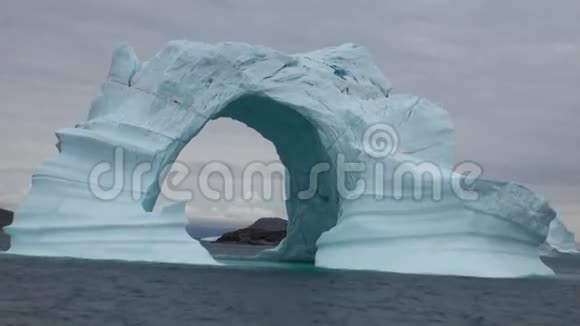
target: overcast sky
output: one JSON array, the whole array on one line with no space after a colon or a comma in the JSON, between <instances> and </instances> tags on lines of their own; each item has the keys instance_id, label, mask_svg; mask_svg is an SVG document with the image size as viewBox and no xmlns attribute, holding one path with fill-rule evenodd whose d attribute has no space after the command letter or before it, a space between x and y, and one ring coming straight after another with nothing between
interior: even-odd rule
<instances>
[{"instance_id":1,"label":"overcast sky","mask_svg":"<svg viewBox=\"0 0 580 326\"><path fill-rule=\"evenodd\" d=\"M580 130L580 3L576 0L456 1L319 1L303 0L281 1L99 0L89 1L67 0L5 0L0 3L0 194L0 206L14 208L25 194L32 170L42 160L55 154L55 129L72 126L85 118L91 101L108 70L111 51L122 41L133 46L142 60L148 59L170 39L186 39L210 42L239 41L264 45L292 53L351 42L366 46L397 91L424 96L448 109L456 125L457 160L474 159L484 167L486 176L513 180L526 184L549 199L576 231L580 233ZM207 127L202 138L193 142L183 158L194 161L197 157L226 159L238 164L255 159L276 159L274 148L253 131L234 122L219 120Z\"/></svg>"}]
</instances>

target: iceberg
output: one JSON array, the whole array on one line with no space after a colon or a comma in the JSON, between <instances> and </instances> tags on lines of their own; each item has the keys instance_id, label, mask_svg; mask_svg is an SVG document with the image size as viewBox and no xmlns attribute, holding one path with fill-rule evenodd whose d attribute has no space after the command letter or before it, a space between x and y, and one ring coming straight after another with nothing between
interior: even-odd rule
<instances>
[{"instance_id":1,"label":"iceberg","mask_svg":"<svg viewBox=\"0 0 580 326\"><path fill-rule=\"evenodd\" d=\"M289 220L287 236L276 249L265 251L259 258L288 261L307 261L326 268L378 270L392 272L497 277L520 277L530 275L552 275L552 271L539 260L539 247L547 243L560 248L574 238L548 203L525 187L512 183L486 180L460 172L454 158L453 126L446 110L421 97L395 92L363 47L350 44L290 56L269 48L239 43L208 44L173 40L151 59L142 63L130 47L122 46L115 50L107 77L84 122L57 132L59 155L42 163L33 175L31 191L16 212L15 223L7 229L12 238L12 254L207 264L218 264L197 241L187 236L185 215L179 204L159 213L151 213L169 169L185 145L194 138L209 120L227 117L242 122L272 142L287 171L287 211Z\"/></svg>"}]
</instances>

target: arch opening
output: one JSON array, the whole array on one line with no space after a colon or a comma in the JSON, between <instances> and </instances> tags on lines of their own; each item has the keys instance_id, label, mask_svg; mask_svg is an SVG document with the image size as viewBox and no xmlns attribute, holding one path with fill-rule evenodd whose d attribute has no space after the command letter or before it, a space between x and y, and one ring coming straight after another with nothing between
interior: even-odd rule
<instances>
[{"instance_id":1,"label":"arch opening","mask_svg":"<svg viewBox=\"0 0 580 326\"><path fill-rule=\"evenodd\" d=\"M333 162L322 143L317 130L312 123L295 110L288 106L265 97L249 95L230 102L211 119L229 118L242 123L255 131L272 143L281 163L285 176L284 199L288 223L286 237L275 250L265 250L260 256L265 259L313 262L316 251L316 242L321 234L336 224L338 213L338 195L336 187L336 175L333 171ZM233 185L237 192L260 192L265 189L254 189L255 186L262 186L280 170L270 162L255 161L243 167L241 185ZM174 162L185 146L170 154ZM194 132L188 143L194 140L205 125L207 120L200 129ZM327 166L329 170L316 172L316 166ZM164 180L167 176L160 172L159 179ZM202 157L204 153L195 153ZM191 205L195 205L194 198Z\"/></svg>"},{"instance_id":2,"label":"arch opening","mask_svg":"<svg viewBox=\"0 0 580 326\"><path fill-rule=\"evenodd\" d=\"M169 213L186 217L189 236L200 241L213 255L251 256L277 245L285 237L287 216L284 200L284 167L275 151L274 145L253 129L238 121L223 117L208 122L205 126L181 151L161 187L161 193L153 210L159 214ZM232 243L239 244L233 248Z\"/></svg>"}]
</instances>

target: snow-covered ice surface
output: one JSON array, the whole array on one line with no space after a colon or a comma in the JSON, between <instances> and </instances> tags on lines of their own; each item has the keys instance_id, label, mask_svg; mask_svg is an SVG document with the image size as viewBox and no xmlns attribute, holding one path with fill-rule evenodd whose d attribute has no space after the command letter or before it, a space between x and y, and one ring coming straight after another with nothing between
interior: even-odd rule
<instances>
[{"instance_id":1,"label":"snow-covered ice surface","mask_svg":"<svg viewBox=\"0 0 580 326\"><path fill-rule=\"evenodd\" d=\"M174 207L160 213L150 213L160 192L159 185L166 175L166 166L174 161L182 149L210 119L229 117L247 124L273 143L289 174L287 209L289 220L287 238L274 250L264 252L261 258L294 261L313 261L320 267L493 277L516 277L534 274L549 275L553 272L540 261L537 249L548 241L557 248L569 248L570 235L548 203L524 187L511 183L482 180L469 184L469 190L480 194L477 200L460 199L453 191L452 183L460 177L453 172L453 128L448 112L422 97L395 93L362 47L349 44L302 54L289 55L267 48L236 43L208 44L174 40L149 61L141 63L130 47L123 46L115 50L109 74L92 106L87 120L73 128L57 131L59 155L43 163L33 175L31 192L16 212L15 222L8 230L12 237L11 253L17 254L211 264L215 263L206 250L186 234L184 212ZM404 163L430 162L442 172L432 181L441 184L442 200L413 199L414 188L403 182L401 194L392 188L396 169ZM361 196L345 197L346 190L357 189L361 177L339 173L343 162L358 162L367 168L361 179L366 183ZM379 139L371 143L379 153L369 150L368 131L386 124L396 131L396 139ZM300 192L310 188L312 167L321 162L327 162L331 171L319 174L317 190L304 198ZM97 179L89 177L97 170L105 171L102 162L110 162L116 170ZM389 140L398 145L391 153L380 153L381 149ZM92 190L97 183L111 190L97 197ZM378 186L373 172L378 165L383 169ZM146 173L135 182L135 171ZM143 162L151 164L145 172L141 168ZM421 189L428 193L430 187L421 184Z\"/></svg>"}]
</instances>

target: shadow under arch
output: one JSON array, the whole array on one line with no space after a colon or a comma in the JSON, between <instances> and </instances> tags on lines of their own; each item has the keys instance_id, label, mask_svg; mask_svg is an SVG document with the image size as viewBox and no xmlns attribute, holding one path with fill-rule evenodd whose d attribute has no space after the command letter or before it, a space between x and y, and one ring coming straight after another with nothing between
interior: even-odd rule
<instances>
[{"instance_id":1,"label":"shadow under arch","mask_svg":"<svg viewBox=\"0 0 580 326\"><path fill-rule=\"evenodd\" d=\"M339 199L334 162L320 139L319 132L313 124L300 113L289 106L264 96L251 94L242 96L227 104L213 116L205 121L199 129L193 131L190 139L174 149L167 150L163 166L170 166L177 158L183 149L201 130L209 120L215 120L223 117L230 118L243 123L256 131L273 144L280 159L286 169L286 207L288 218L287 236L276 249L263 251L260 258L270 259L313 262L316 252L316 242L322 233L336 225L339 212ZM157 172L157 178L141 203L146 211L151 211L160 194L160 184L167 176L168 168ZM313 173L313 167L321 164L326 165L327 171ZM307 192L315 186L315 192Z\"/></svg>"}]
</instances>

